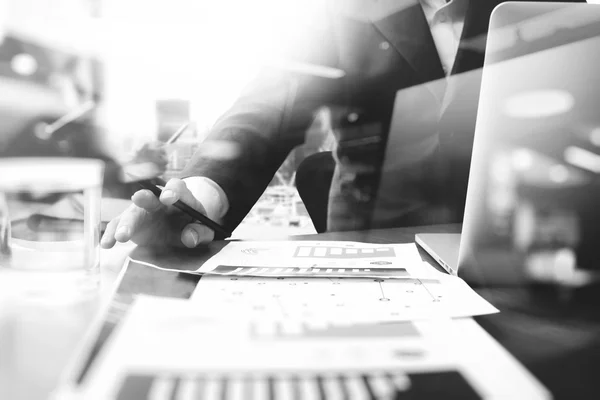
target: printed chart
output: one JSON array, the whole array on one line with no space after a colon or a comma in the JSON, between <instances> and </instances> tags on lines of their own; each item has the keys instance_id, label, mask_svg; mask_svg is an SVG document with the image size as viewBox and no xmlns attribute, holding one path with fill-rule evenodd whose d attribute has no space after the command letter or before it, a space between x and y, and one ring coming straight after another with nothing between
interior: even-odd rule
<instances>
[{"instance_id":1,"label":"printed chart","mask_svg":"<svg viewBox=\"0 0 600 400\"><path fill-rule=\"evenodd\" d=\"M548 398L548 394L533 377L473 321L468 319L406 322L382 324L379 329L373 324L352 323L345 326L320 326L308 324L299 332L277 331L270 337L252 332L251 321L214 319L205 311L212 306L191 301L140 296L137 300L83 387L79 389L80 398L143 400L181 399L270 400L305 399L378 399L447 398L448 394L461 399Z\"/></svg>"},{"instance_id":2,"label":"printed chart","mask_svg":"<svg viewBox=\"0 0 600 400\"><path fill-rule=\"evenodd\" d=\"M384 269L364 268L319 268L315 267L303 268L260 267L227 266L220 265L211 271L212 274L219 275L237 275L241 276L276 277L292 277L297 276L320 277L336 277L340 276L347 277L377 277L400 278L405 278L410 276L406 268L388 268Z\"/></svg>"},{"instance_id":3,"label":"printed chart","mask_svg":"<svg viewBox=\"0 0 600 400\"><path fill-rule=\"evenodd\" d=\"M378 278L312 278L282 277L274 278L234 276L203 276L190 300L199 304L211 304L211 308L205 311L218 318L239 318L255 321L266 321L256 329L265 334L272 334L274 329L295 332L300 332L307 321L313 324L345 324L363 322L401 321L431 318L469 316L497 312L497 310L473 291L460 279L440 274L437 278L382 279ZM276 327L267 321L282 321L284 328Z\"/></svg>"},{"instance_id":4,"label":"printed chart","mask_svg":"<svg viewBox=\"0 0 600 400\"><path fill-rule=\"evenodd\" d=\"M318 258L343 259L357 259L364 258L395 257L396 255L394 248L389 246L369 247L360 246L354 247L344 247L326 244L328 245L297 245L294 257L299 258L311 257Z\"/></svg>"},{"instance_id":5,"label":"printed chart","mask_svg":"<svg viewBox=\"0 0 600 400\"><path fill-rule=\"evenodd\" d=\"M443 371L412 373L407 374L392 370L354 373L332 372L320 374L301 371L291 371L285 374L274 371L255 374L208 374L204 373L177 375L168 372L161 374L131 374L126 377L119 389L117 400L147 399L178 399L186 400L198 399L215 400L228 399L233 400L264 399L283 400L292 399L321 400L354 399L359 400L380 399L384 400L445 398L449 392L457 399L465 400L481 398L459 371Z\"/></svg>"},{"instance_id":6,"label":"printed chart","mask_svg":"<svg viewBox=\"0 0 600 400\"><path fill-rule=\"evenodd\" d=\"M250 325L249 335L256 340L287 339L294 340L329 339L333 339L380 338L399 338L410 339L419 338L421 335L412 322L408 321L380 323L355 323L344 325L334 325L325 323L309 322L298 324L274 321L270 324L266 323L257 324L255 323ZM418 352L410 352L414 355Z\"/></svg>"},{"instance_id":7,"label":"printed chart","mask_svg":"<svg viewBox=\"0 0 600 400\"><path fill-rule=\"evenodd\" d=\"M231 242L218 253L203 264L197 272L209 274L223 275L299 277L306 276L354 277L405 278L414 275L422 261L414 244L378 245L354 242L292 242Z\"/></svg>"}]
</instances>

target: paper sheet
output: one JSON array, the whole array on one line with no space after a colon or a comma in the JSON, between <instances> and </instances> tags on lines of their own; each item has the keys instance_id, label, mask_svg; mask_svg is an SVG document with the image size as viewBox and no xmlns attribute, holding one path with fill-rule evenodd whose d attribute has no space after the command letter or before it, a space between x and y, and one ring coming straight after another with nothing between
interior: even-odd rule
<instances>
[{"instance_id":1,"label":"paper sheet","mask_svg":"<svg viewBox=\"0 0 600 400\"><path fill-rule=\"evenodd\" d=\"M422 261L415 244L374 244L344 241L244 241L230 243L203 264L197 272L220 275L275 276L283 277L300 276L404 278L418 276L418 268Z\"/></svg>"},{"instance_id":2,"label":"paper sheet","mask_svg":"<svg viewBox=\"0 0 600 400\"><path fill-rule=\"evenodd\" d=\"M255 329L251 321L215 320L204 312L212 305L183 300L139 297L113 338L87 382L77 393L80 398L121 399L260 399L316 398L391 399L400 394L413 398L444 398L451 394L453 398L470 399L486 398L493 399L517 398L538 399L549 398L548 392L520 365L484 331L470 319L391 323L387 324L355 324L344 326L314 324L295 331L279 331L275 336Z\"/></svg>"},{"instance_id":3,"label":"paper sheet","mask_svg":"<svg viewBox=\"0 0 600 400\"><path fill-rule=\"evenodd\" d=\"M190 300L199 304L211 304L209 308L203 311L215 318L292 321L297 325L305 321L334 321L341 323L414 320L418 319L462 317L494 313L498 310L472 290L462 279L438 272L428 264L420 262L420 278L393 279L373 278L346 278L280 277L204 276L199 282Z\"/></svg>"}]
</instances>

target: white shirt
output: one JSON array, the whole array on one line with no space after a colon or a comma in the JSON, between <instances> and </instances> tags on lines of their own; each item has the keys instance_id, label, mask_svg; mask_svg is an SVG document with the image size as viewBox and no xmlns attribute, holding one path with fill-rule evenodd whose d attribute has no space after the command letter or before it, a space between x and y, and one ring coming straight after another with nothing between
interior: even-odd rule
<instances>
[{"instance_id":1,"label":"white shirt","mask_svg":"<svg viewBox=\"0 0 600 400\"><path fill-rule=\"evenodd\" d=\"M461 36L463 31L466 8L468 0L420 0L421 5L429 25L434 42L446 75L450 74L456 57ZM482 0L473 0L477 2Z\"/></svg>"},{"instance_id":2,"label":"white shirt","mask_svg":"<svg viewBox=\"0 0 600 400\"><path fill-rule=\"evenodd\" d=\"M459 42L462 34L464 24L466 5L469 0L420 0L425 15L431 30L432 36L444 70L447 76L451 72L458 49ZM220 221L229 209L229 202L225 193L217 183L205 177L190 177L183 180L194 195L205 207L207 216L214 220Z\"/></svg>"},{"instance_id":3,"label":"white shirt","mask_svg":"<svg viewBox=\"0 0 600 400\"><path fill-rule=\"evenodd\" d=\"M183 179L187 187L198 201L205 207L206 215L214 221L220 222L229 209L229 201L223 189L214 181L208 178L197 176Z\"/></svg>"}]
</instances>

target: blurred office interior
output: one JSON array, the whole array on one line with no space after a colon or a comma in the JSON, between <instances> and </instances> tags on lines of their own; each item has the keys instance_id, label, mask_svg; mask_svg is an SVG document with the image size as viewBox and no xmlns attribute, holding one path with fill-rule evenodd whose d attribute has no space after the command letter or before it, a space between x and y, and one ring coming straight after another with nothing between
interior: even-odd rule
<instances>
[{"instance_id":1,"label":"blurred office interior","mask_svg":"<svg viewBox=\"0 0 600 400\"><path fill-rule=\"evenodd\" d=\"M101 158L107 162L106 185L110 196L127 197L132 189L124 190L112 181L119 181L118 167L131 161L133 154L147 143L164 142L184 123L189 122L188 128L178 140L167 147L168 162L164 177L176 176L203 141L218 116L228 108L261 64L277 56L289 38L270 33L295 31L277 26L292 19L299 24L311 23L309 18L304 18L318 2L293 2L294 7L284 7L275 0L246 1L238 0L214 1L177 0L169 1L119 0L0 0L0 119L0 156L68 156ZM292 152L259 202L237 231L239 238L260 227L267 236L271 233L311 233L315 231L294 185L295 167L309 154L330 148L333 139L327 121L327 110L320 110L307 134L309 140ZM227 156L227 146L206 146L218 156Z\"/></svg>"},{"instance_id":2,"label":"blurred office interior","mask_svg":"<svg viewBox=\"0 0 600 400\"><path fill-rule=\"evenodd\" d=\"M225 145L203 142L214 122L234 101L259 67L294 53L307 52L304 48L294 46L294 35L311 28L312 18L325 2L318 0L297 1L257 0L250 2L242 0L197 1L191 0L0 0L0 156L68 156L101 158L107 162L105 178L108 195L127 198L136 187L119 185L119 168L130 163L137 151L152 142L165 142L184 123L189 123L185 133L176 142L167 146L168 159L164 178L176 176L197 149L213 152L216 157L226 157L235 151ZM315 230L295 186L295 170L302 160L312 153L331 149L334 143L330 119L331 110L324 108L315 113L314 122L305 134L305 142L292 152L259 201L233 236L248 237L260 230L263 238L270 235L311 233Z\"/></svg>"}]
</instances>

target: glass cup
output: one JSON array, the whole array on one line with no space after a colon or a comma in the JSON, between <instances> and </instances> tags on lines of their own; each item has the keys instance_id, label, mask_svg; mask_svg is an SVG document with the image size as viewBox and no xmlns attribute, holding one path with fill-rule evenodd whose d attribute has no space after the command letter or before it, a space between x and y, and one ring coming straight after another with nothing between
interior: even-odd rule
<instances>
[{"instance_id":1,"label":"glass cup","mask_svg":"<svg viewBox=\"0 0 600 400\"><path fill-rule=\"evenodd\" d=\"M76 301L89 296L95 296L99 290L100 273L99 264L100 206L104 165L102 161L89 159L65 158L2 158L0 162L0 271L1 277L11 282L11 289L14 293L31 301L38 299L47 303Z\"/></svg>"},{"instance_id":2,"label":"glass cup","mask_svg":"<svg viewBox=\"0 0 600 400\"><path fill-rule=\"evenodd\" d=\"M1 158L0 163L0 399L44 399L49 397L59 381L61 373L75 353L76 347L98 309L100 296L99 238L100 232L100 206L104 164L98 160L59 158Z\"/></svg>"}]
</instances>

